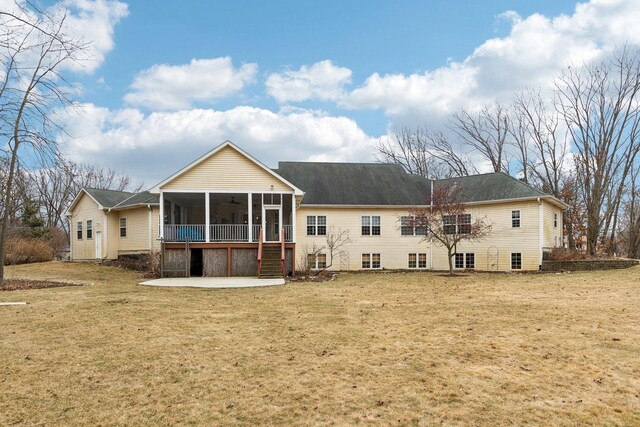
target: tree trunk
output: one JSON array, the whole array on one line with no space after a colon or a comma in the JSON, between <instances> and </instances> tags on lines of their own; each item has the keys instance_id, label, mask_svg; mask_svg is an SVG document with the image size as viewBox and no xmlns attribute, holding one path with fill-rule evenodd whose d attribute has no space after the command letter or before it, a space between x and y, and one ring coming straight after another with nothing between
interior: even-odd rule
<instances>
[{"instance_id":1,"label":"tree trunk","mask_svg":"<svg viewBox=\"0 0 640 427\"><path fill-rule=\"evenodd\" d=\"M5 211L2 219L2 223L0 231L0 284L2 284L4 280L4 267L6 252L6 238L8 233L9 221L9 215L11 203L11 190L13 183L18 146L18 142L16 139L12 152L8 176L6 184L6 189L3 202L5 207Z\"/></svg>"},{"instance_id":2,"label":"tree trunk","mask_svg":"<svg viewBox=\"0 0 640 427\"><path fill-rule=\"evenodd\" d=\"M454 254L451 251L451 249L448 249L448 257L449 271L449 275L452 276L454 275L453 268L453 258Z\"/></svg>"}]
</instances>

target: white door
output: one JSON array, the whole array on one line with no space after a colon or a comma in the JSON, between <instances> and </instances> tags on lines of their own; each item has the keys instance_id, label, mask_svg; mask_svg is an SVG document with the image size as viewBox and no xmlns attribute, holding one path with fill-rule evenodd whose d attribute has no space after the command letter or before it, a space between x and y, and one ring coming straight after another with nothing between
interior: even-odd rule
<instances>
[{"instance_id":1,"label":"white door","mask_svg":"<svg viewBox=\"0 0 640 427\"><path fill-rule=\"evenodd\" d=\"M101 231L96 231L95 234L95 257L101 259L102 257L102 235Z\"/></svg>"},{"instance_id":2,"label":"white door","mask_svg":"<svg viewBox=\"0 0 640 427\"><path fill-rule=\"evenodd\" d=\"M281 222L280 217L281 211L279 207L263 207L263 219L264 241L267 242L280 242L280 224Z\"/></svg>"}]
</instances>

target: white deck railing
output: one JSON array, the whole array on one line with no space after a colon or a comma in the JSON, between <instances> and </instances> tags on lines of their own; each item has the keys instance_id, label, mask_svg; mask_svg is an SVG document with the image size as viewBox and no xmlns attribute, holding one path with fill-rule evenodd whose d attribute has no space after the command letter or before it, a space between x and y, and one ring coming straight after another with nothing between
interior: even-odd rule
<instances>
[{"instance_id":1,"label":"white deck railing","mask_svg":"<svg viewBox=\"0 0 640 427\"><path fill-rule=\"evenodd\" d=\"M210 242L239 242L248 241L248 226L244 224L215 224L210 226Z\"/></svg>"},{"instance_id":2,"label":"white deck railing","mask_svg":"<svg viewBox=\"0 0 640 427\"><path fill-rule=\"evenodd\" d=\"M248 231L249 225L245 224L211 224L209 231L209 242L248 242L249 238ZM164 240L167 242L183 242L188 238L190 242L206 242L206 234L205 236L206 225L164 225ZM292 242L292 225L284 225L285 242ZM252 242L257 242L260 228L260 225L252 225Z\"/></svg>"}]
</instances>

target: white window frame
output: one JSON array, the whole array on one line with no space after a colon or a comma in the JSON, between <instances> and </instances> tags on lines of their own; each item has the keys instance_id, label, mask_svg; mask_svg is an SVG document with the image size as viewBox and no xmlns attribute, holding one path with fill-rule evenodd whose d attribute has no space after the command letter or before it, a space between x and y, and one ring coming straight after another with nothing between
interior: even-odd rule
<instances>
[{"instance_id":1,"label":"white window frame","mask_svg":"<svg viewBox=\"0 0 640 427\"><path fill-rule=\"evenodd\" d=\"M122 238L127 238L128 232L127 227L128 229L128 224L127 217L120 217L119 220L119 237ZM122 226L122 222L124 219L124 227ZM122 231L124 228L124 236L122 235Z\"/></svg>"},{"instance_id":2,"label":"white window frame","mask_svg":"<svg viewBox=\"0 0 640 427\"><path fill-rule=\"evenodd\" d=\"M314 270L326 269L327 267L327 255L324 253L319 253L317 254L307 254L307 262L309 269ZM309 261L310 257L313 257L313 261L311 264ZM324 258L324 262L322 263L320 262L320 258Z\"/></svg>"},{"instance_id":3,"label":"white window frame","mask_svg":"<svg viewBox=\"0 0 640 427\"><path fill-rule=\"evenodd\" d=\"M470 213L464 213L466 214L454 215L446 215L442 217L443 223L443 231L447 234L453 235L470 234L460 232L460 227L467 225L471 228L472 221L472 217ZM447 233L446 229L447 225L449 227L453 227L453 233ZM454 221L450 222L453 217ZM466 220L468 217L468 223ZM461 216L462 218L463 221L461 221Z\"/></svg>"},{"instance_id":4,"label":"white window frame","mask_svg":"<svg viewBox=\"0 0 640 427\"><path fill-rule=\"evenodd\" d=\"M512 210L511 213L512 228L521 228L521 210ZM516 226L516 222L517 220L517 224ZM514 215L517 214L517 216Z\"/></svg>"},{"instance_id":5,"label":"white window frame","mask_svg":"<svg viewBox=\"0 0 640 427\"><path fill-rule=\"evenodd\" d=\"M327 215L307 215L306 236L327 236ZM313 227L312 231L314 232L310 233L311 230L310 227ZM312 220L313 224L310 224L310 220ZM323 229L321 234L321 226ZM323 222L321 225L321 218Z\"/></svg>"},{"instance_id":6,"label":"white window frame","mask_svg":"<svg viewBox=\"0 0 640 427\"><path fill-rule=\"evenodd\" d=\"M400 217L401 227L400 225L401 236L405 237L416 236L422 236L420 237L426 236L427 232L425 227L421 227L414 225L402 225L408 221L413 221L414 217L409 215L405 215ZM411 229L411 234L406 233L407 229Z\"/></svg>"},{"instance_id":7,"label":"white window frame","mask_svg":"<svg viewBox=\"0 0 640 427\"><path fill-rule=\"evenodd\" d=\"M76 224L76 240L83 240L83 222L81 221L77 221Z\"/></svg>"},{"instance_id":8,"label":"white window frame","mask_svg":"<svg viewBox=\"0 0 640 427\"><path fill-rule=\"evenodd\" d=\"M361 256L361 268L365 270L377 270L382 269L381 260L381 254L379 253L362 253ZM373 266L374 260L374 255L377 255L379 260L378 259L379 265L376 267ZM364 257L367 257L369 266L365 268L364 264L365 260Z\"/></svg>"},{"instance_id":9,"label":"white window frame","mask_svg":"<svg viewBox=\"0 0 640 427\"><path fill-rule=\"evenodd\" d=\"M454 269L475 269L475 253L473 252L464 252L462 253L455 253L454 256ZM469 256L473 256L473 264L471 267L469 264ZM461 258L461 266L458 266L458 260L460 256Z\"/></svg>"},{"instance_id":10,"label":"white window frame","mask_svg":"<svg viewBox=\"0 0 640 427\"><path fill-rule=\"evenodd\" d=\"M85 233L87 241L88 240L93 240L93 223L92 219L87 219L86 222ZM91 224L91 227L88 225ZM91 235L89 234L91 231Z\"/></svg>"},{"instance_id":11,"label":"white window frame","mask_svg":"<svg viewBox=\"0 0 640 427\"><path fill-rule=\"evenodd\" d=\"M413 269L422 270L427 269L427 254L425 253L418 253L412 252L414 253L409 253L407 258L408 262L408 269ZM415 266L411 267L410 263L410 259L412 255L415 256Z\"/></svg>"},{"instance_id":12,"label":"white window frame","mask_svg":"<svg viewBox=\"0 0 640 427\"><path fill-rule=\"evenodd\" d=\"M381 215L362 215L361 218L361 236L381 236ZM377 220L377 224L374 224L374 218L378 219ZM377 227L377 234L374 234L374 230L375 232ZM367 231L365 234L365 229Z\"/></svg>"},{"instance_id":13,"label":"white window frame","mask_svg":"<svg viewBox=\"0 0 640 427\"><path fill-rule=\"evenodd\" d=\"M511 270L522 270L522 253L520 252L512 252L510 258L510 264ZM519 257L519 267L514 267L514 255L518 255Z\"/></svg>"},{"instance_id":14,"label":"white window frame","mask_svg":"<svg viewBox=\"0 0 640 427\"><path fill-rule=\"evenodd\" d=\"M557 228L558 226L558 214L556 213L554 213L554 228Z\"/></svg>"}]
</instances>

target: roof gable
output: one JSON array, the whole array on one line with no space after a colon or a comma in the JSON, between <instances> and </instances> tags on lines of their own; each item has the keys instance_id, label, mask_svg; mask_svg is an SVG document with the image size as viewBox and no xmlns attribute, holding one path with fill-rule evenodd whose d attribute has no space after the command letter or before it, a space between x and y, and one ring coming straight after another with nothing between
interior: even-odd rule
<instances>
[{"instance_id":1,"label":"roof gable","mask_svg":"<svg viewBox=\"0 0 640 427\"><path fill-rule=\"evenodd\" d=\"M185 190L194 189L198 190L215 189L264 190L293 191L298 195L304 194L301 190L229 141L226 141L187 166L152 188L149 192L158 194L162 190L180 189Z\"/></svg>"}]
</instances>

